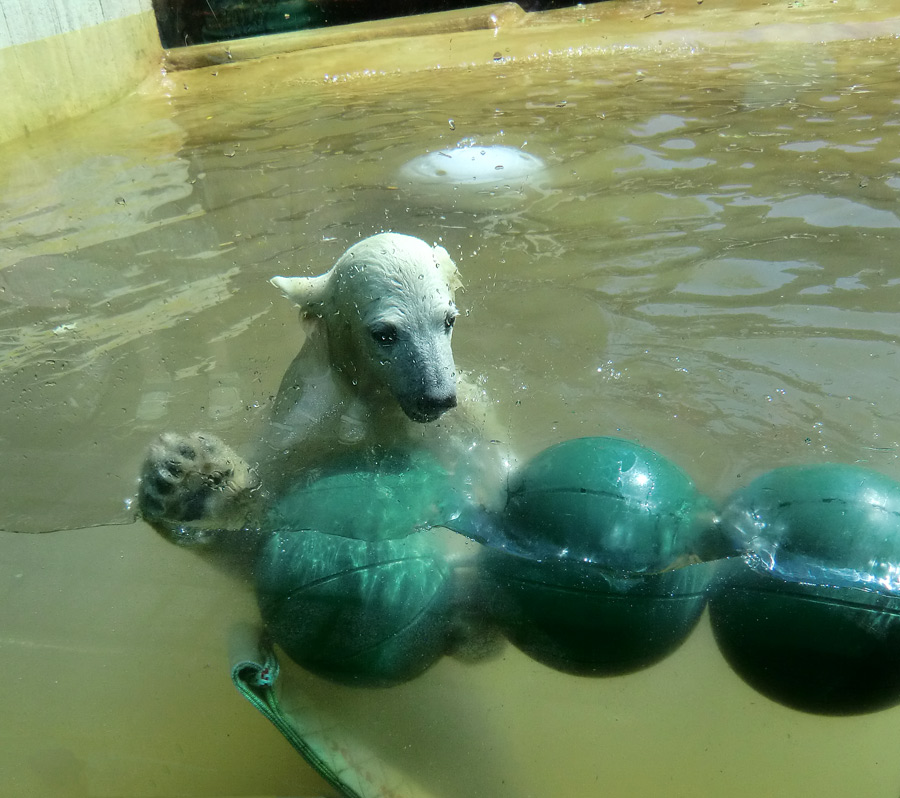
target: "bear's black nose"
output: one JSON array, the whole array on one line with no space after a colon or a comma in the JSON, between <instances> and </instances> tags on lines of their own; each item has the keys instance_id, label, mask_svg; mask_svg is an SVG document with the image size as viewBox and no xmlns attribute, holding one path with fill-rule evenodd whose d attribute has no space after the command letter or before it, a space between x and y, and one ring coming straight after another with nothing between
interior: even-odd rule
<instances>
[{"instance_id":1,"label":"bear's black nose","mask_svg":"<svg viewBox=\"0 0 900 798\"><path fill-rule=\"evenodd\" d=\"M443 395L424 395L417 398L413 407L404 408L412 420L425 423L435 420L446 411L457 405L457 398L455 392Z\"/></svg>"},{"instance_id":2,"label":"bear's black nose","mask_svg":"<svg viewBox=\"0 0 900 798\"><path fill-rule=\"evenodd\" d=\"M442 412L453 408L457 406L457 398L455 393L452 393L445 396L437 397L426 397L426 401L427 405Z\"/></svg>"}]
</instances>

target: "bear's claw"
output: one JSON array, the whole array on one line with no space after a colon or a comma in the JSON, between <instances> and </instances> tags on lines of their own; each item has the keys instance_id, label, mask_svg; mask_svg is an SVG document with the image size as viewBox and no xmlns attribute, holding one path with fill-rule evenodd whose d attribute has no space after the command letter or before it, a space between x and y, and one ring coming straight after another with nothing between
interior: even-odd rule
<instances>
[{"instance_id":1,"label":"bear's claw","mask_svg":"<svg viewBox=\"0 0 900 798\"><path fill-rule=\"evenodd\" d=\"M139 513L148 523L170 534L181 529L183 524L200 522L206 530L240 528L245 521L249 496L259 487L258 477L247 463L217 437L202 433L185 436L167 432L151 444L142 468L138 500Z\"/></svg>"}]
</instances>

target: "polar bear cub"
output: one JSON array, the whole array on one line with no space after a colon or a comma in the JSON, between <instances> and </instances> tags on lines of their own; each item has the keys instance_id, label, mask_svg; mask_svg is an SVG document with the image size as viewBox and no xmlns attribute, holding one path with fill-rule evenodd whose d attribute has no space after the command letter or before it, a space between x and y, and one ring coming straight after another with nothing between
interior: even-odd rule
<instances>
[{"instance_id":1,"label":"polar bear cub","mask_svg":"<svg viewBox=\"0 0 900 798\"><path fill-rule=\"evenodd\" d=\"M411 443L431 449L450 470L479 457L491 446L485 438L486 407L482 394L458 377L450 344L458 313L453 297L460 284L457 269L445 249L406 235L385 232L366 239L351 247L328 272L316 277L275 277L270 281L300 308L307 339L286 371L251 466L214 436L165 434L152 444L142 470L139 504L143 517L160 531L177 539L187 529L237 529L251 521L267 495L275 495L301 473L320 466L351 448L373 450ZM183 541L196 542L196 533Z\"/></svg>"},{"instance_id":2,"label":"polar bear cub","mask_svg":"<svg viewBox=\"0 0 900 798\"><path fill-rule=\"evenodd\" d=\"M458 314L453 297L460 284L456 267L443 247L430 247L419 239L390 232L370 237L350 248L328 272L318 277L275 277L270 281L300 308L311 328L306 343L284 377L274 409L273 424L282 430L281 442L291 442L304 435L310 424L320 426L323 415L342 409L338 435L345 444L364 440L373 434L372 425L399 410L411 421L429 423L457 404L457 376L451 348L452 331Z\"/></svg>"}]
</instances>

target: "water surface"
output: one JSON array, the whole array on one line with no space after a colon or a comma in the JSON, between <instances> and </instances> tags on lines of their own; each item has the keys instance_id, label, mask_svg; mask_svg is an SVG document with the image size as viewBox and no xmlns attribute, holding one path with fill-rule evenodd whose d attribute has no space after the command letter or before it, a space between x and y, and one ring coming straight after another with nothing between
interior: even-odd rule
<instances>
[{"instance_id":1,"label":"water surface","mask_svg":"<svg viewBox=\"0 0 900 798\"><path fill-rule=\"evenodd\" d=\"M292 309L266 281L273 274L319 274L357 239L387 229L447 246L466 284L454 342L458 364L490 390L508 441L522 459L562 439L585 435L624 435L673 458L715 501L776 465L833 461L865 464L899 480L897 395L900 210L900 81L893 42L857 42L667 56L624 52L614 58L562 57L406 76L363 76L308 86L270 64L263 84L246 63L168 76L164 90L7 146L0 157L0 367L4 529L53 535L1 537L6 610L0 649L6 673L3 781L9 793L131 795L295 792L316 785L289 748L230 691L223 642L230 621L254 614L242 589L133 522L130 502L143 447L161 429L210 429L237 445L249 442L302 338ZM472 668L449 662L399 692L324 696L403 767L419 771L429 761L438 782L463 767L466 781L446 795L835 796L895 797L900 788L899 711L848 719L821 719L779 708L738 681L716 651L705 621L683 649L658 666L633 676L590 681L553 673L509 648L499 661ZM534 179L436 190L404 181L401 166L424 152L471 144L518 147L548 164Z\"/></svg>"}]
</instances>

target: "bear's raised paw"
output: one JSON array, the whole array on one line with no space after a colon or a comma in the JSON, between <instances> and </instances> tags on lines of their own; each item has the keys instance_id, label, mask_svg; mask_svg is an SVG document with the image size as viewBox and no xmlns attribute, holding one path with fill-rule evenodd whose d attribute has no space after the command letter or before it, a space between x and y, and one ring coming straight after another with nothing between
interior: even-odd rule
<instances>
[{"instance_id":1,"label":"bear's raised paw","mask_svg":"<svg viewBox=\"0 0 900 798\"><path fill-rule=\"evenodd\" d=\"M166 432L151 444L142 468L138 498L139 511L144 520L175 541L188 545L203 543L211 531L240 528L245 522L251 496L259 487L258 477L248 464L217 437L203 433L194 433L188 436Z\"/></svg>"}]
</instances>

